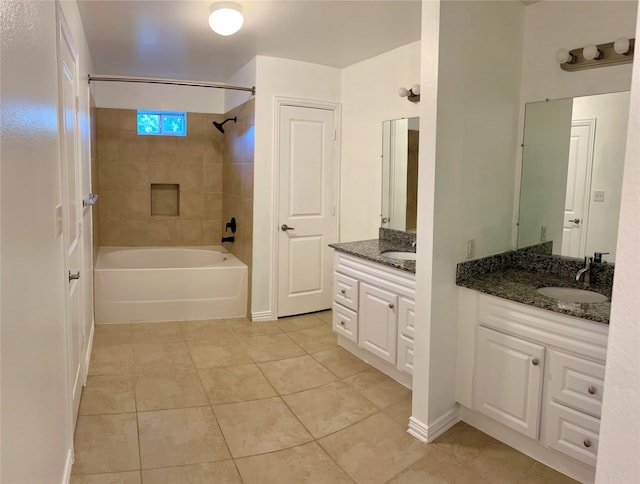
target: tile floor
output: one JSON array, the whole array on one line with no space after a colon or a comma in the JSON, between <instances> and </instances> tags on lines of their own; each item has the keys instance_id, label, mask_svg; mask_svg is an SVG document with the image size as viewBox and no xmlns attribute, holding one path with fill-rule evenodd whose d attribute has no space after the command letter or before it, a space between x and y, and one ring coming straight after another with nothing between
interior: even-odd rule
<instances>
[{"instance_id":1,"label":"tile floor","mask_svg":"<svg viewBox=\"0 0 640 484\"><path fill-rule=\"evenodd\" d=\"M248 320L97 325L89 375L82 397L75 438L75 459L71 484L98 484L323 483L569 483L574 481L461 422L429 446L421 443L405 432L411 409L411 393L407 389L338 347L330 326L330 311L280 320L276 322L251 324Z\"/></svg>"}]
</instances>

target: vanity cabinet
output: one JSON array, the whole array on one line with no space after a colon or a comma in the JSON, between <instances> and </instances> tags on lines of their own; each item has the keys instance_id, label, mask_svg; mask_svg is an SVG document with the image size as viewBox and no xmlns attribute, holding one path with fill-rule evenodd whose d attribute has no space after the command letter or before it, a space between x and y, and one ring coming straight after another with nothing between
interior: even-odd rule
<instances>
[{"instance_id":1,"label":"vanity cabinet","mask_svg":"<svg viewBox=\"0 0 640 484\"><path fill-rule=\"evenodd\" d=\"M551 312L466 289L460 289L460 314L458 330L458 364L455 399L460 403L462 419L550 466L559 468L582 481L592 481L597 454L608 331L608 325Z\"/></svg>"},{"instance_id":2,"label":"vanity cabinet","mask_svg":"<svg viewBox=\"0 0 640 484\"><path fill-rule=\"evenodd\" d=\"M339 336L339 345L406 386L411 386L411 375L413 368L413 357L415 318L415 274L337 251L334 258L333 329Z\"/></svg>"}]
</instances>

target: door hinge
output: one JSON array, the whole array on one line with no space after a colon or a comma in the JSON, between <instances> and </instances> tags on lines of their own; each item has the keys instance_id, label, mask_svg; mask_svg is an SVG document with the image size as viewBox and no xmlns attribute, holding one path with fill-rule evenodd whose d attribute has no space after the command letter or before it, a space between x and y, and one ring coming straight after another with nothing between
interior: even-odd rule
<instances>
[{"instance_id":1,"label":"door hinge","mask_svg":"<svg viewBox=\"0 0 640 484\"><path fill-rule=\"evenodd\" d=\"M337 138L337 131L335 130L333 130L333 135L332 140L336 140Z\"/></svg>"},{"instance_id":2,"label":"door hinge","mask_svg":"<svg viewBox=\"0 0 640 484\"><path fill-rule=\"evenodd\" d=\"M75 96L75 101L76 113L79 113L80 103L79 96Z\"/></svg>"},{"instance_id":3,"label":"door hinge","mask_svg":"<svg viewBox=\"0 0 640 484\"><path fill-rule=\"evenodd\" d=\"M332 216L335 216L336 214L336 208L334 207L332 207Z\"/></svg>"}]
</instances>

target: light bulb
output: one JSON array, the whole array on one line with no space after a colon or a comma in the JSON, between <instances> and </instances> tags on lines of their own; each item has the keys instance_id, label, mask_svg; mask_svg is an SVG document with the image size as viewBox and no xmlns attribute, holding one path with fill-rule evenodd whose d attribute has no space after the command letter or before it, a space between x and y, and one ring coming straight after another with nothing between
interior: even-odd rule
<instances>
[{"instance_id":1,"label":"light bulb","mask_svg":"<svg viewBox=\"0 0 640 484\"><path fill-rule=\"evenodd\" d=\"M557 51L556 56L556 61L561 64L566 63L572 63L575 61L575 57L566 49L562 48Z\"/></svg>"},{"instance_id":2,"label":"light bulb","mask_svg":"<svg viewBox=\"0 0 640 484\"><path fill-rule=\"evenodd\" d=\"M406 88L402 87L400 89L399 87L398 93L400 97L407 97L409 93L409 92Z\"/></svg>"},{"instance_id":3,"label":"light bulb","mask_svg":"<svg viewBox=\"0 0 640 484\"><path fill-rule=\"evenodd\" d=\"M242 27L244 19L243 18L240 6L233 2L221 2L214 4L211 8L211 12L209 18L209 24L212 30L221 35L226 36L234 34Z\"/></svg>"},{"instance_id":4,"label":"light bulb","mask_svg":"<svg viewBox=\"0 0 640 484\"><path fill-rule=\"evenodd\" d=\"M626 55L630 53L630 43L628 38L624 37L619 37L614 43L614 48L615 52L622 55Z\"/></svg>"},{"instance_id":5,"label":"light bulb","mask_svg":"<svg viewBox=\"0 0 640 484\"><path fill-rule=\"evenodd\" d=\"M411 89L411 93L412 91L413 95L417 95L416 96L420 94L420 85L418 84L414 84Z\"/></svg>"},{"instance_id":6,"label":"light bulb","mask_svg":"<svg viewBox=\"0 0 640 484\"><path fill-rule=\"evenodd\" d=\"M592 60L600 58L601 52L597 47L596 45L592 44L587 44L583 49L583 54L584 58L588 60Z\"/></svg>"}]
</instances>

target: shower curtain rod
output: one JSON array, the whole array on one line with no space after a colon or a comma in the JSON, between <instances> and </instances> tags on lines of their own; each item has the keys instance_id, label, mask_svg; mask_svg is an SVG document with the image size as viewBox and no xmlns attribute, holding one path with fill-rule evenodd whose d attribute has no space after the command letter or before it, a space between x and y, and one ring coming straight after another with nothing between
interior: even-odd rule
<instances>
[{"instance_id":1,"label":"shower curtain rod","mask_svg":"<svg viewBox=\"0 0 640 484\"><path fill-rule=\"evenodd\" d=\"M118 76L97 76L87 75L89 85L91 81L110 82L122 82L143 83L158 84L175 85L195 87L200 87L226 89L251 92L252 95L255 95L256 90L255 86L251 87L245 87L228 85L224 84L174 79L152 78L141 78Z\"/></svg>"}]
</instances>

